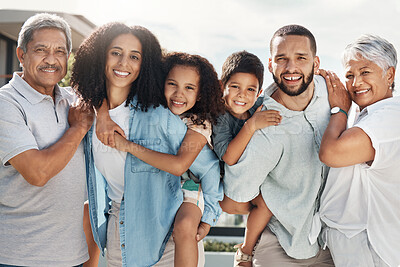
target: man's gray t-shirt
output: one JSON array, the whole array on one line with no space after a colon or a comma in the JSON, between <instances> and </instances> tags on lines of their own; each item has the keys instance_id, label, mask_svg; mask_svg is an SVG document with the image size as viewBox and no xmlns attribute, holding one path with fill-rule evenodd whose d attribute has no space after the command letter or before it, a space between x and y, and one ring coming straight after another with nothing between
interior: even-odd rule
<instances>
[{"instance_id":1,"label":"man's gray t-shirt","mask_svg":"<svg viewBox=\"0 0 400 267\"><path fill-rule=\"evenodd\" d=\"M0 89L0 227L0 264L31 266L76 266L88 260L87 247L83 230L83 203L85 199L85 164L82 143L71 160L63 170L47 182L46 186L38 187L30 184L7 162L12 158L25 151L32 149L44 149L56 143L63 135L69 126L67 119L70 104L75 98L73 93L65 88L55 87L55 103L50 96L41 94L29 86L18 74L14 73L13 79Z\"/></svg>"}]
</instances>

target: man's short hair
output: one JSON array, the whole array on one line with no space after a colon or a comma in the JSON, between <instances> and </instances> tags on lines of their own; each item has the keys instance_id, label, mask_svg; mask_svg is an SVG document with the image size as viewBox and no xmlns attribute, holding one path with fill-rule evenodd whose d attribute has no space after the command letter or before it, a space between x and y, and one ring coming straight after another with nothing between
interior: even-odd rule
<instances>
[{"instance_id":1,"label":"man's short hair","mask_svg":"<svg viewBox=\"0 0 400 267\"><path fill-rule=\"evenodd\" d=\"M271 39L270 44L270 51L272 55L272 46L274 39L278 37L282 37L291 35L304 36L308 38L310 42L311 50L314 56L316 55L317 49L315 38L313 35L309 30L302 26L294 24L290 25L287 25L282 27L276 31Z\"/></svg>"},{"instance_id":2,"label":"man's short hair","mask_svg":"<svg viewBox=\"0 0 400 267\"><path fill-rule=\"evenodd\" d=\"M27 49L27 45L31 40L34 32L39 29L48 28L57 29L61 31L65 34L67 43L67 48L68 54L71 52L72 48L71 31L69 26L66 21L62 18L54 14L42 13L33 16L29 18L23 25L19 33L18 42L18 46L26 53Z\"/></svg>"},{"instance_id":3,"label":"man's short hair","mask_svg":"<svg viewBox=\"0 0 400 267\"><path fill-rule=\"evenodd\" d=\"M227 58L224 63L222 67L222 71L221 80L223 86L225 86L228 81L233 74L238 73L245 73L254 74L258 80L259 84L259 90L262 88L264 71L264 67L262 63L259 58L255 55L246 51L242 51L234 53Z\"/></svg>"}]
</instances>

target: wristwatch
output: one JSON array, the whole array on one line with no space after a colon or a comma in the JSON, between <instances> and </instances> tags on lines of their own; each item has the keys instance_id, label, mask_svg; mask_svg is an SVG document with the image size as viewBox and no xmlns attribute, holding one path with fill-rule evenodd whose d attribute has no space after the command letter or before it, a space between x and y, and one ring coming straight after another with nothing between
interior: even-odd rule
<instances>
[{"instance_id":1,"label":"wristwatch","mask_svg":"<svg viewBox=\"0 0 400 267\"><path fill-rule=\"evenodd\" d=\"M347 119L348 117L348 116L347 112L342 109L341 108L336 106L337 107L333 107L331 110L331 115L335 114L339 112L341 112L345 114Z\"/></svg>"}]
</instances>

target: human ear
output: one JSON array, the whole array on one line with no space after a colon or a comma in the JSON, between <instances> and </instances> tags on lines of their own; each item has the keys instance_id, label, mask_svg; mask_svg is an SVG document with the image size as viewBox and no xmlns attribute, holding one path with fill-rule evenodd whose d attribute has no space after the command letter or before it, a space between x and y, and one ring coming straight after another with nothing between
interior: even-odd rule
<instances>
[{"instance_id":1,"label":"human ear","mask_svg":"<svg viewBox=\"0 0 400 267\"><path fill-rule=\"evenodd\" d=\"M263 90L264 89L260 88L258 93L257 96L258 97L262 94Z\"/></svg>"},{"instance_id":2,"label":"human ear","mask_svg":"<svg viewBox=\"0 0 400 267\"><path fill-rule=\"evenodd\" d=\"M391 87L394 81L395 75L395 68L393 67L389 67L386 72L386 75L385 75L389 85L389 87Z\"/></svg>"},{"instance_id":3,"label":"human ear","mask_svg":"<svg viewBox=\"0 0 400 267\"><path fill-rule=\"evenodd\" d=\"M272 73L273 73L272 64L272 60L273 59L269 58L268 65L268 70Z\"/></svg>"},{"instance_id":4,"label":"human ear","mask_svg":"<svg viewBox=\"0 0 400 267\"><path fill-rule=\"evenodd\" d=\"M316 75L319 68L320 64L320 60L318 56L315 56L314 59L314 75L315 73Z\"/></svg>"},{"instance_id":5,"label":"human ear","mask_svg":"<svg viewBox=\"0 0 400 267\"><path fill-rule=\"evenodd\" d=\"M23 66L25 53L24 53L22 48L21 47L17 47L16 51L17 57L20 63L21 67Z\"/></svg>"}]
</instances>

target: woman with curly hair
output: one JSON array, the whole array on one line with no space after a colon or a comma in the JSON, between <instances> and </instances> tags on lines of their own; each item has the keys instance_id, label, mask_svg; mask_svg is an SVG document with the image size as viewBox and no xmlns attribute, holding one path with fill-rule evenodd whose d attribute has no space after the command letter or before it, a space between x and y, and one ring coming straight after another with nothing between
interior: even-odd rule
<instances>
[{"instance_id":1,"label":"woman with curly hair","mask_svg":"<svg viewBox=\"0 0 400 267\"><path fill-rule=\"evenodd\" d=\"M181 176L182 189L184 198L176 216L174 226L175 258L174 256L175 266L197 266L198 260L198 242L209 233L210 225L201 221L201 217L204 210L203 186L206 194L208 188L207 181L200 181L188 170L200 152L206 144L212 149L211 138L212 129L211 124L215 124L217 117L225 110L217 74L211 64L204 58L197 55L191 55L184 53L171 53L165 56L164 69L167 76L165 80L164 93L169 110L174 114L180 116L187 126L188 130L177 154L169 154L157 152L127 140L119 134L115 134L115 145L116 149L124 151L161 170L177 176ZM204 168L204 172L209 171Z\"/></svg>"},{"instance_id":2,"label":"woman with curly hair","mask_svg":"<svg viewBox=\"0 0 400 267\"><path fill-rule=\"evenodd\" d=\"M193 154L192 142L186 132L187 128L180 118L168 110L162 87L163 77L160 46L155 36L143 27L129 27L120 23L111 23L101 27L85 40L77 52L75 65L73 69L72 84L84 101L99 110L96 125L110 125L105 118L109 116L119 127L110 127L120 132L114 134L115 148L105 146L99 139L106 143L108 142L107 134L100 137L91 129L85 139L85 148L90 218L94 239L102 251L106 246L108 266L153 266L172 266L174 245L170 239L176 214L182 203L183 197L180 181L177 177L146 163L129 151L138 143L143 151L153 150L167 154L177 154L179 150L185 149ZM206 146L197 150L198 157L194 156L189 170L202 182L205 204L200 226L215 225L221 211L218 201L222 199L222 189L219 183L219 172L218 161L212 151ZM205 121L215 117L214 113L204 115L199 112L199 116L190 118L196 124L206 125ZM105 117L103 113L105 106L109 109ZM187 134L183 146L180 145ZM123 138L119 133L129 138ZM218 113L218 108L213 110Z\"/></svg>"}]
</instances>

